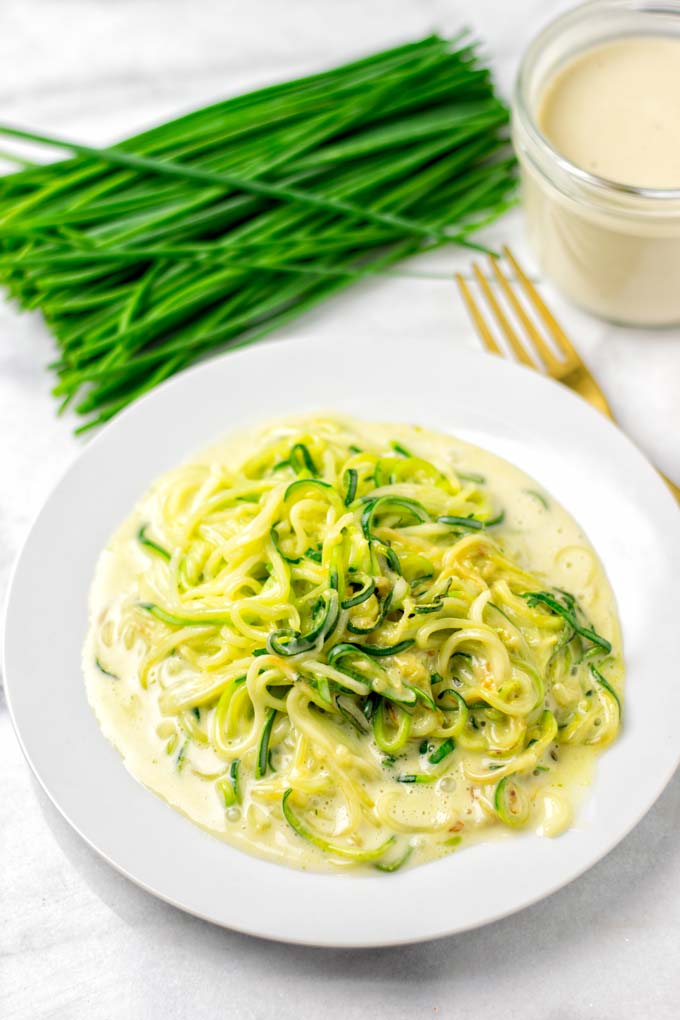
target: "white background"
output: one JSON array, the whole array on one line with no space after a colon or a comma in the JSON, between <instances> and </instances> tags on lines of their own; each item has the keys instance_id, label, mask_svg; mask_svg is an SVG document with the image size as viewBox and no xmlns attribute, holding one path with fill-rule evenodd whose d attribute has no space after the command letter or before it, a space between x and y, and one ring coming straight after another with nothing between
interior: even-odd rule
<instances>
[{"instance_id":1,"label":"white background","mask_svg":"<svg viewBox=\"0 0 680 1020\"><path fill-rule=\"evenodd\" d=\"M150 898L101 862L68 827L34 783L21 755L3 705L0 713L0 1016L6 1019L183 1020L215 1016L259 1020L450 1018L522 1020L665 1020L680 1014L680 781L677 777L649 815L617 850L576 883L532 909L482 930L435 943L382 951L321 951L270 944L211 927ZM248 0L3 0L0 4L0 120L102 143L233 91L325 67L340 59L439 29L470 24L484 41L502 89L508 94L521 51L537 28L567 4L554 0ZM45 364L52 358L52 341L38 318L20 314L0 302L0 590L4 588L22 537L50 487L79 450L69 418L56 420ZM680 332L623 330L597 322L565 303L546 285L545 293L604 387L624 428L677 482L680 478ZM471 346L476 343L452 284L445 280L382 279L359 285L290 327L289 333L342 337L356 333L411 336L424 344L431 333ZM531 265L522 237L520 216L512 213L492 231L492 241L509 241ZM469 258L449 252L435 258L438 271L466 267Z\"/></svg>"}]
</instances>

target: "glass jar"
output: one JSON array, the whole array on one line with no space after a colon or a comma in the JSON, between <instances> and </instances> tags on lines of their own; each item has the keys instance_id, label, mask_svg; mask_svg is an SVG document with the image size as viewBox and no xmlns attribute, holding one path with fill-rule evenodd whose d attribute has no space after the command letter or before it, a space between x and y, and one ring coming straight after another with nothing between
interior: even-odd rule
<instances>
[{"instance_id":1,"label":"glass jar","mask_svg":"<svg viewBox=\"0 0 680 1020\"><path fill-rule=\"evenodd\" d=\"M660 326L680 323L680 188L638 188L599 177L571 163L554 148L537 125L537 113L547 85L563 66L592 46L630 36L662 35L680 38L680 4L675 0L591 0L553 20L529 45L519 70L513 101L512 134L522 174L523 201L529 237L543 271L575 302L599 316L619 323Z\"/></svg>"}]
</instances>

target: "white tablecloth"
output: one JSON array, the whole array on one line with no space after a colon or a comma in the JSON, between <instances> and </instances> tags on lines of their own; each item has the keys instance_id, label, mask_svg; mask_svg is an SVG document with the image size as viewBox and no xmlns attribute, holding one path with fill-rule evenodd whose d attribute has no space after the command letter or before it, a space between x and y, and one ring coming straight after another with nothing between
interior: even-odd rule
<instances>
[{"instance_id":1,"label":"white tablecloth","mask_svg":"<svg viewBox=\"0 0 680 1020\"><path fill-rule=\"evenodd\" d=\"M572 886L514 918L441 942L384 951L322 951L270 944L209 926L151 898L108 867L73 833L40 791L22 758L4 704L0 716L0 912L0 1015L8 1020L113 1020L184 1020L207 1017L347 1020L453 1018L524 1020L669 1020L680 1015L680 779L676 778L647 818L610 856ZM468 4L431 0L123 0L4 0L0 6L0 119L100 143L229 92L329 65L346 56L466 21L484 38L503 90L509 92L519 56L533 31L566 4L555 0L470 0ZM52 356L52 342L41 321L0 302L0 590L5 588L10 566L29 523L56 479L82 446L72 435L73 419L57 419L45 365ZM680 480L680 337L677 331L624 330L595 321L563 301L546 285L547 296L607 392L623 427L669 474ZM373 333L450 336L452 343L476 344L453 285L445 280L380 279L357 286L290 327L287 335ZM491 232L492 241L508 241L532 264L522 240L520 216L512 213ZM467 265L468 257L448 252L430 263L443 271Z\"/></svg>"}]
</instances>

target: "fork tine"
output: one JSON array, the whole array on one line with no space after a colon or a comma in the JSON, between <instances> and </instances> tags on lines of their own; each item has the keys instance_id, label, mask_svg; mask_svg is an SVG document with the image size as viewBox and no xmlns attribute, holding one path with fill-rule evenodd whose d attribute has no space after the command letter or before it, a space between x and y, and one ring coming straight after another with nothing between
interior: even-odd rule
<instances>
[{"instance_id":1,"label":"fork tine","mask_svg":"<svg viewBox=\"0 0 680 1020\"><path fill-rule=\"evenodd\" d=\"M518 360L529 367L536 368L534 361L530 358L505 314L477 263L475 262L472 267L475 278L504 335L509 343Z\"/></svg>"},{"instance_id":2,"label":"fork tine","mask_svg":"<svg viewBox=\"0 0 680 1020\"><path fill-rule=\"evenodd\" d=\"M563 366L562 362L554 355L533 323L530 319L502 270L497 258L490 255L489 260L490 265L507 299L522 325L526 334L530 339L549 373L554 374L558 373Z\"/></svg>"},{"instance_id":3,"label":"fork tine","mask_svg":"<svg viewBox=\"0 0 680 1020\"><path fill-rule=\"evenodd\" d=\"M475 327L482 342L489 352L502 357L502 352L497 343L473 296L467 283L460 273L456 273L455 278L461 294Z\"/></svg>"},{"instance_id":4,"label":"fork tine","mask_svg":"<svg viewBox=\"0 0 680 1020\"><path fill-rule=\"evenodd\" d=\"M510 264L526 294L560 350L575 366L581 364L581 359L561 327L542 299L535 287L522 268L508 246L503 246L503 254Z\"/></svg>"}]
</instances>

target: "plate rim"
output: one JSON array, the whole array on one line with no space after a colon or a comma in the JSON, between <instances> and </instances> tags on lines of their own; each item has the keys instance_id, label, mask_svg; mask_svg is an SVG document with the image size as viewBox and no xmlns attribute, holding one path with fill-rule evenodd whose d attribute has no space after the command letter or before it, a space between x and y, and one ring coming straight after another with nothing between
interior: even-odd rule
<instances>
[{"instance_id":1,"label":"plate rim","mask_svg":"<svg viewBox=\"0 0 680 1020\"><path fill-rule=\"evenodd\" d=\"M552 882L542 885L534 896L525 897L521 903L487 913L475 921L447 922L426 934L398 935L388 938L305 937L266 930L255 921L252 925L220 919L198 910L140 877L120 863L83 830L62 805L34 760L23 737L13 702L12 668L8 669L8 629L17 576L38 525L61 487L84 458L96 456L97 448L127 420L138 415L141 407L154 402L160 393L186 385L189 379L215 368L217 362L233 363L235 357L248 357L254 350L259 352L290 347L322 346L331 339L294 338L271 340L233 353L228 351L191 367L170 378L129 406L107 424L74 455L50 489L25 534L11 569L4 601L2 654L6 698L11 722L22 752L41 788L62 817L92 849L119 873L150 894L184 912L208 922L255 937L292 944L332 948L367 948L405 945L442 938L493 923L534 905L569 884L610 853L632 830L650 809L671 780L680 762L680 747L675 760L656 776L654 795L624 827L616 831L590 859L579 863L566 873L560 871ZM673 498L639 447L615 426L586 404L583 409L618 436L651 471L668 498L668 504L674 506ZM549 385L573 402L581 404L581 399L555 382L522 366L507 362L497 362L511 371ZM467 348L454 348L454 355L483 364L492 362L486 354ZM241 422L230 422L227 415L225 419L225 431L241 427ZM279 864L275 866L284 877L289 872ZM393 883L400 876L391 876L389 881ZM342 881L342 875L332 879Z\"/></svg>"}]
</instances>

